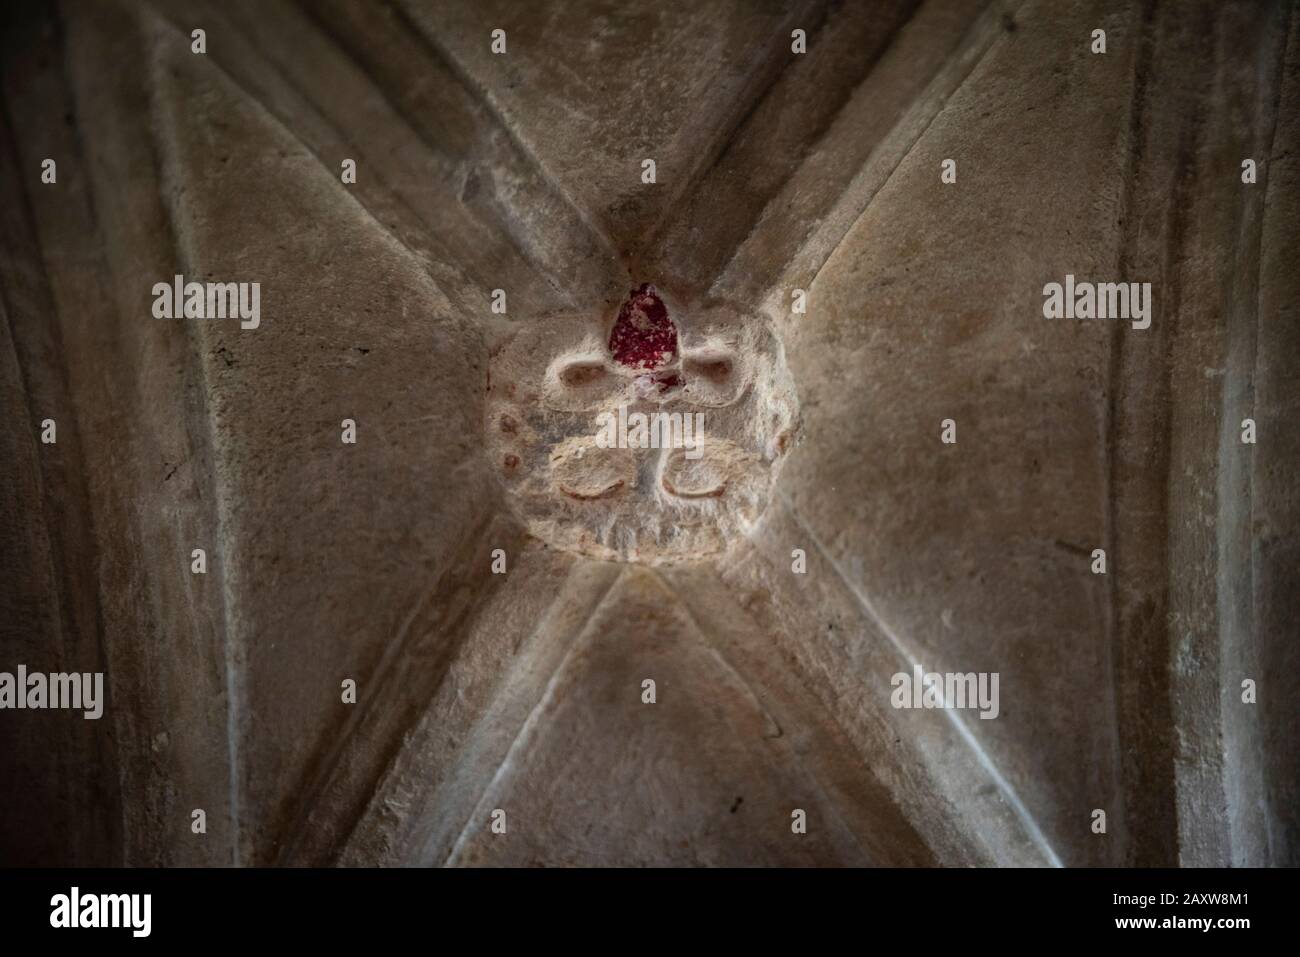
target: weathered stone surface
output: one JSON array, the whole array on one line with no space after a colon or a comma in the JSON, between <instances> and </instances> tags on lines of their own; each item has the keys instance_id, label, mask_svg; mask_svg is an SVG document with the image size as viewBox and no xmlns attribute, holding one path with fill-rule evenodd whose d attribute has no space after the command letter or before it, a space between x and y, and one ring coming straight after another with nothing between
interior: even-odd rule
<instances>
[{"instance_id":1,"label":"weathered stone surface","mask_svg":"<svg viewBox=\"0 0 1300 957\"><path fill-rule=\"evenodd\" d=\"M110 703L99 722L63 711L0 711L0 862L106 864L656 865L1300 864L1299 724L1300 290L1292 262L1300 228L1300 32L1294 3L979 2L566 4L74 0L6 9L0 149L0 669L106 671ZM151 288L174 277L261 283L261 323L153 317ZM1152 283L1152 322L1044 319L1042 289L1065 278ZM596 416L620 409L706 415L704 454L598 446ZM892 707L893 675L926 671L999 673L999 713ZM190 574L191 549L207 550L207 575ZM43 419L58 420L58 444L41 443ZM192 809L207 811L207 834L191 833Z\"/></svg>"}]
</instances>

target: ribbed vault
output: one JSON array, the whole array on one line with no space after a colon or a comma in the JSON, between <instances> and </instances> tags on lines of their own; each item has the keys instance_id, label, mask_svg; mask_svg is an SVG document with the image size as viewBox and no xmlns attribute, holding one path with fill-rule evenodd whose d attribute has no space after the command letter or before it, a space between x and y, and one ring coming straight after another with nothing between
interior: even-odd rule
<instances>
[{"instance_id":1,"label":"ribbed vault","mask_svg":"<svg viewBox=\"0 0 1300 957\"><path fill-rule=\"evenodd\" d=\"M1297 409L1300 344L1297 14L1291 3L924 2L388 3L73 2L16 6L4 31L0 228L1 666L107 672L111 705L102 721L42 712L0 713L0 861L87 864L1065 864L1297 864ZM647 282L664 298L684 351L662 391L704 402L731 457L715 476L675 478L643 503L590 518L623 472L554 502L549 484L517 492L511 471L553 467L558 446L597 405L545 391L559 361L634 368L613 330L623 303ZM1068 274L1153 283L1152 326L1043 319L1041 289ZM175 276L261 282L262 324L153 319L149 289ZM1001 714L892 708L890 676L914 668L1001 675ZM190 574L193 548L207 549L208 574ZM43 419L58 420L58 444L40 442ZM1241 703L1242 679L1258 682L1258 703ZM1107 575L1091 573L1093 549L1107 550ZM1257 444L1240 443L1244 417L1257 422ZM357 444L340 443L341 420L357 423Z\"/></svg>"}]
</instances>

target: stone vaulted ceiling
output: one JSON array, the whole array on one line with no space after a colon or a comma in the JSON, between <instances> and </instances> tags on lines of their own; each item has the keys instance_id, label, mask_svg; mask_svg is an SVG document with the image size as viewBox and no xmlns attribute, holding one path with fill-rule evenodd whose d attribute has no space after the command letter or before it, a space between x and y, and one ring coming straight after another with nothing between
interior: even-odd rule
<instances>
[{"instance_id":1,"label":"stone vaulted ceiling","mask_svg":"<svg viewBox=\"0 0 1300 957\"><path fill-rule=\"evenodd\" d=\"M19 2L5 10L0 145L0 670L105 672L108 702L101 720L55 711L0 710L0 862L81 864L1182 865L1299 863L1300 290L1297 7L1285 2L585 2ZM704 458L611 451L591 441L593 417L625 400L707 415ZM260 322L155 317L153 286L178 274L191 281L260 283ZM1151 323L1043 318L1045 283L1150 282ZM999 714L892 706L891 679L914 669L1000 676Z\"/></svg>"}]
</instances>

